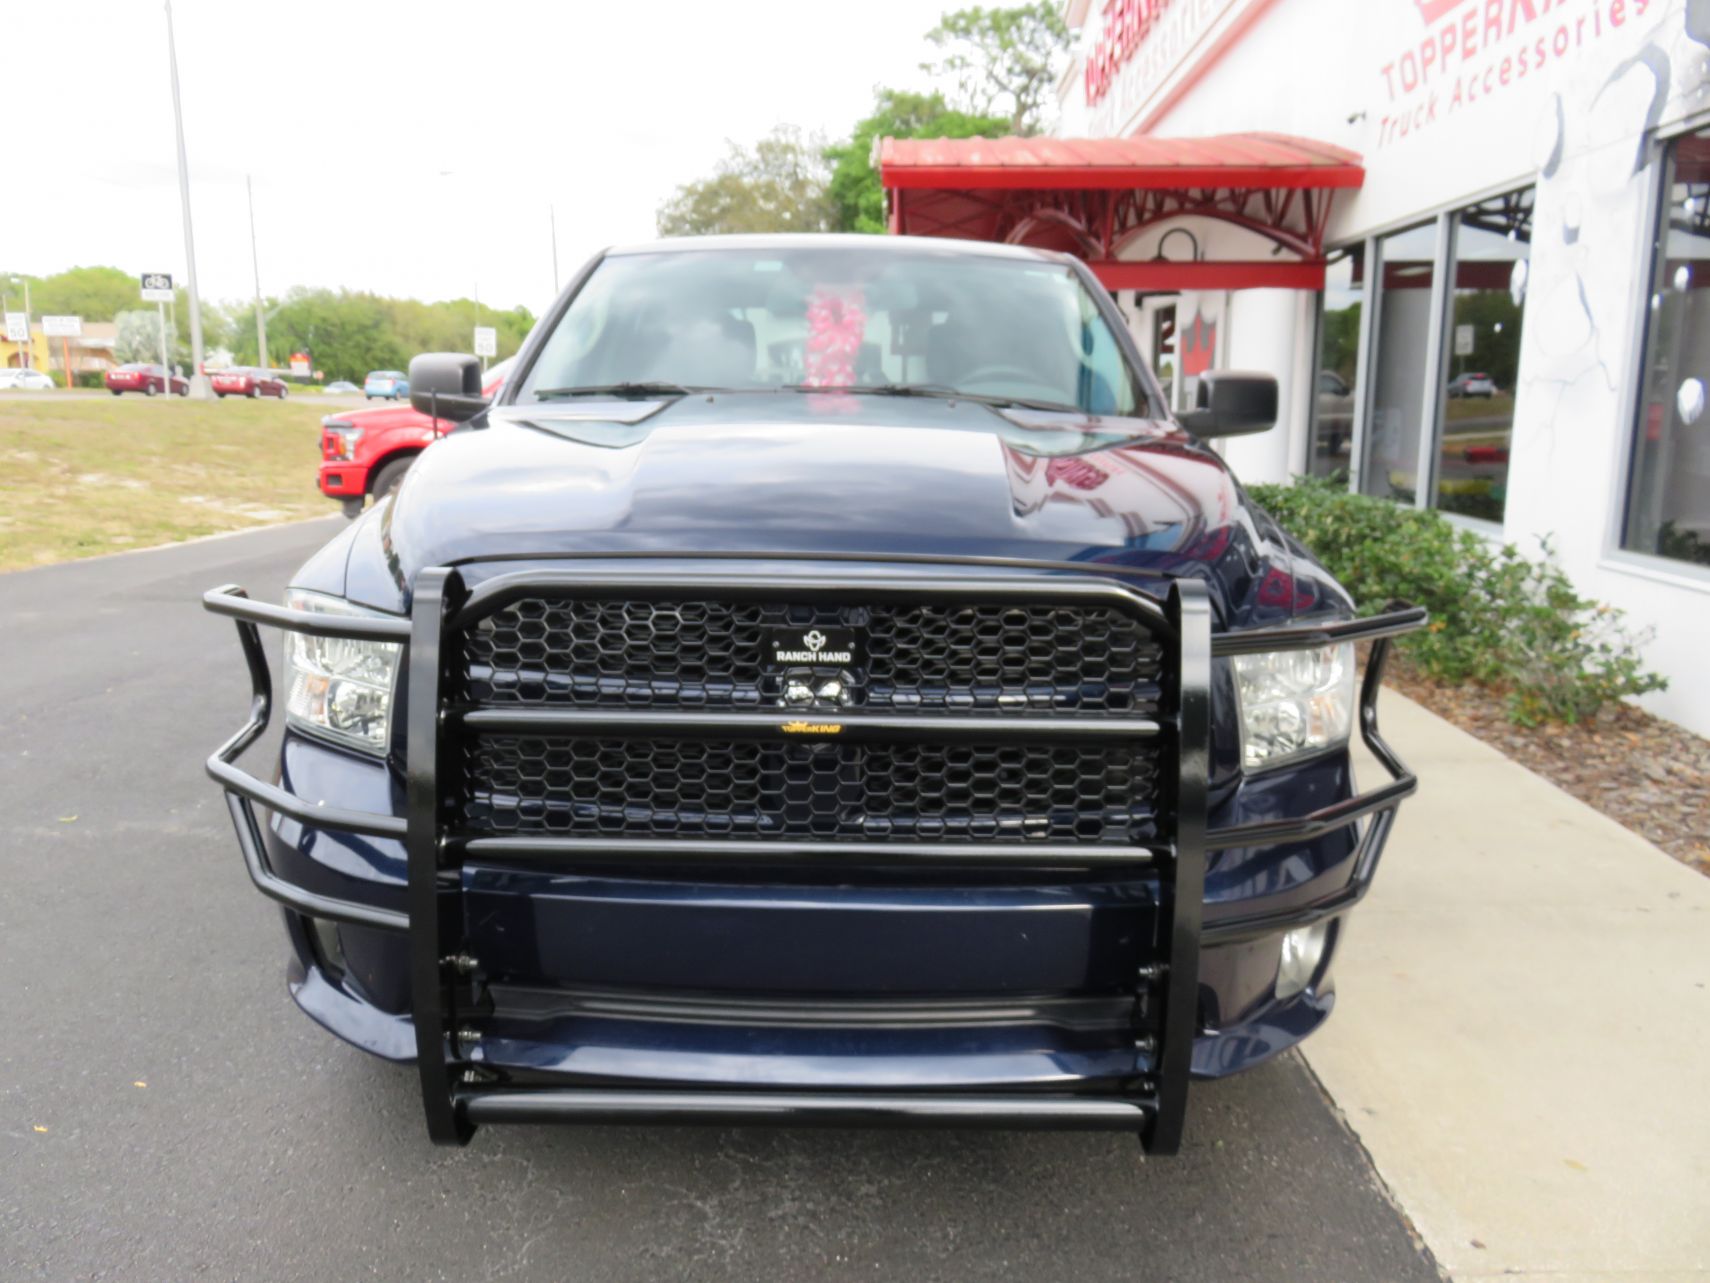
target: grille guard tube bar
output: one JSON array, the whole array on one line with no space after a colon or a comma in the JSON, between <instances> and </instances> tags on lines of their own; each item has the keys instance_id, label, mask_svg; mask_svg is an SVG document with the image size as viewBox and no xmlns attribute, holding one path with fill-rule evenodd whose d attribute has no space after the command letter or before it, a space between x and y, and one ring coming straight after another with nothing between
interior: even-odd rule
<instances>
[{"instance_id":1,"label":"grille guard tube bar","mask_svg":"<svg viewBox=\"0 0 1710 1283\"><path fill-rule=\"evenodd\" d=\"M596 1088L537 1089L484 1087L464 1057L445 945L456 939L460 857L475 846L439 831L437 774L441 735L474 711L442 707L443 639L480 604L532 586L673 593L662 581L616 584L592 575L508 576L469 595L456 571L437 567L420 575L411 619L341 617L254 602L235 584L205 593L205 608L234 619L253 685L249 720L208 759L207 773L224 788L249 876L264 894L302 912L329 919L410 933L417 1060L430 1136L443 1144L467 1141L477 1121L876 1122L981 1126L1138 1127L1149 1152L1172 1153L1180 1147L1197 1014L1198 961L1202 944L1224 943L1313 921L1345 909L1365 894L1398 806L1418 783L1377 731L1376 702L1391 638L1425 623L1425 611L1407 607L1357 621L1212 635L1206 589L1192 580L1175 584L1167 611L1113 584L1057 581L957 583L951 596L1027 595L1086 600L1125 598L1128 609L1176 644L1176 829L1173 849L1133 848L1128 859L1137 866L1163 857L1169 895L1168 962L1152 970L1159 1037L1140 1037L1143 1074L1122 1096L1069 1098L743 1092L654 1092ZM1210 661L1216 657L1361 640L1374 642L1359 702L1362 737L1393 779L1377 790L1296 818L1205 831L1205 785L1209 767ZM318 637L400 642L411 666L406 817L313 806L240 770L234 761L266 731L272 710L272 680L258 630L263 624ZM1319 905L1201 926L1206 851L1309 839L1369 817L1348 888ZM255 803L313 826L405 840L409 858L408 913L309 892L276 875L267 864ZM1078 852L1070 845L1046 852L993 844L984 850L918 844L885 858L883 844L873 844L878 863L965 863L975 853L1019 865L1074 866ZM816 596L851 590L902 597L946 585L938 582L819 581L806 590ZM794 585L723 579L713 587L760 595L797 591ZM939 719L887 717L885 730L909 734ZM1163 726L1133 718L1124 729L1142 739L1158 734ZM726 844L705 841L711 859ZM730 843L729 854L747 856L742 843Z\"/></svg>"},{"instance_id":2,"label":"grille guard tube bar","mask_svg":"<svg viewBox=\"0 0 1710 1283\"><path fill-rule=\"evenodd\" d=\"M234 763L266 730L272 713L272 679L257 625L267 624L316 636L360 640L402 640L407 638L408 621L335 616L252 601L240 586L227 584L204 593L203 604L210 612L234 618L252 684L250 715L244 725L209 757L205 766L209 776L223 787L243 858L254 885L265 895L299 911L335 921L402 931L409 929L406 913L314 893L276 875L268 864L254 802L307 824L366 835L404 838L407 822L399 817L313 806L284 790L254 778Z\"/></svg>"},{"instance_id":3,"label":"grille guard tube bar","mask_svg":"<svg viewBox=\"0 0 1710 1283\"><path fill-rule=\"evenodd\" d=\"M1353 873L1347 886L1333 897L1308 906L1217 921L1204 927L1206 945L1224 945L1310 924L1342 912L1358 903L1369 889L1400 803L1417 791L1418 779L1378 732L1377 701L1393 637L1423 627L1429 616L1425 608L1392 604L1388 611L1371 617L1311 627L1289 627L1220 634L1213 637L1212 654L1219 657L1292 649L1311 649L1344 642L1371 641L1372 645L1360 691L1359 721L1362 740L1390 777L1390 783L1294 819L1259 821L1213 830L1205 836L1207 851L1266 846L1311 840L1372 817L1356 847Z\"/></svg>"}]
</instances>

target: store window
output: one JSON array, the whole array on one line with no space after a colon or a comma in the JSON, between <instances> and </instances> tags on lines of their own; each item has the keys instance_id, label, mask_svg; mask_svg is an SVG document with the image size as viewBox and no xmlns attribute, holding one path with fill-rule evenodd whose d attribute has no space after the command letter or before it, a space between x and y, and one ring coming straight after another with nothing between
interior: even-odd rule
<instances>
[{"instance_id":1,"label":"store window","mask_svg":"<svg viewBox=\"0 0 1710 1283\"><path fill-rule=\"evenodd\" d=\"M1424 418L1436 238L1435 222L1397 232L1378 240L1378 258L1381 274L1377 296L1377 321L1371 416L1367 429L1360 488L1364 493L1412 504L1419 490L1418 467L1422 434L1430 429Z\"/></svg>"},{"instance_id":2,"label":"store window","mask_svg":"<svg viewBox=\"0 0 1710 1283\"><path fill-rule=\"evenodd\" d=\"M1524 188L1461 210L1455 217L1453 290L1443 366L1444 400L1436 479L1436 504L1441 510L1501 523L1505 507L1524 302L1528 280L1534 189Z\"/></svg>"},{"instance_id":3,"label":"store window","mask_svg":"<svg viewBox=\"0 0 1710 1283\"><path fill-rule=\"evenodd\" d=\"M1154 370L1165 396L1166 403L1173 408L1179 406L1175 395L1176 373L1176 309L1174 305L1157 308L1153 315L1153 356Z\"/></svg>"},{"instance_id":4,"label":"store window","mask_svg":"<svg viewBox=\"0 0 1710 1283\"><path fill-rule=\"evenodd\" d=\"M1640 399L1632 457L1623 544L1629 550L1710 566L1710 419L1705 416L1707 388L1710 384L1710 129L1679 138L1669 145L1655 250Z\"/></svg>"},{"instance_id":5,"label":"store window","mask_svg":"<svg viewBox=\"0 0 1710 1283\"><path fill-rule=\"evenodd\" d=\"M1320 477L1345 476L1349 467L1357 389L1357 356L1364 292L1363 245L1332 254L1327 267L1319 332L1319 350L1311 453L1308 463L1309 474Z\"/></svg>"}]
</instances>

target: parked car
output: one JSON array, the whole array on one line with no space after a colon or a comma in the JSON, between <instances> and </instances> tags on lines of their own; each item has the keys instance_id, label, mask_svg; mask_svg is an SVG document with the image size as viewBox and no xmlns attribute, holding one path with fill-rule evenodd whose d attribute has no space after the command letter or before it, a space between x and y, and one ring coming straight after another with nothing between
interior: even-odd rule
<instances>
[{"instance_id":1,"label":"parked car","mask_svg":"<svg viewBox=\"0 0 1710 1283\"><path fill-rule=\"evenodd\" d=\"M40 370L27 368L0 370L0 389L13 390L54 390L59 386L52 377Z\"/></svg>"},{"instance_id":2,"label":"parked car","mask_svg":"<svg viewBox=\"0 0 1710 1283\"><path fill-rule=\"evenodd\" d=\"M1265 429L1278 412L1274 379L1209 369L1196 378L1197 409L1173 419L1115 306L1084 263L1044 250L907 237L695 238L602 253L546 314L491 402L473 356L432 353L411 362L412 403L460 425L418 457L406 481L293 574L283 607L217 587L206 606L236 620L254 690L248 721L207 763L226 793L249 876L285 908L292 997L319 1024L370 1052L415 1065L430 1136L461 1144L479 1123L536 1121L909 1124L1129 1129L1159 1154L1179 1146L1190 1079L1243 1071L1293 1047L1329 1017L1342 924L1370 884L1396 809L1416 782L1378 732L1376 698L1390 637L1425 621L1413 608L1359 618L1349 594L1249 499L1205 439ZM264 730L275 690L286 722L270 784L234 763ZM1357 725L1389 781L1358 794L1348 744ZM273 682L259 625L286 630L285 673ZM1356 680L1356 641L1373 642L1364 685Z\"/></svg>"},{"instance_id":3,"label":"parked car","mask_svg":"<svg viewBox=\"0 0 1710 1283\"><path fill-rule=\"evenodd\" d=\"M1323 443L1323 453L1336 457L1346 452L1351 441L1354 395L1352 387L1335 371L1326 369L1319 371L1317 389L1317 416L1316 439Z\"/></svg>"},{"instance_id":4,"label":"parked car","mask_svg":"<svg viewBox=\"0 0 1710 1283\"><path fill-rule=\"evenodd\" d=\"M1447 391L1450 398L1473 397L1491 398L1496 395L1497 389L1495 383L1487 374L1467 372L1456 376L1448 383Z\"/></svg>"},{"instance_id":5,"label":"parked car","mask_svg":"<svg viewBox=\"0 0 1710 1283\"><path fill-rule=\"evenodd\" d=\"M151 397L166 391L187 396L189 389L188 381L175 373L169 373L161 364L129 363L107 371L104 377L105 386L116 396L129 392L139 392Z\"/></svg>"},{"instance_id":6,"label":"parked car","mask_svg":"<svg viewBox=\"0 0 1710 1283\"><path fill-rule=\"evenodd\" d=\"M368 408L329 415L322 419L322 459L317 480L322 494L342 501L346 516L353 517L361 513L366 499L378 500L393 492L419 453L453 424L443 419L439 422L409 405ZM510 359L495 365L486 375L482 394L491 399L499 390L512 363Z\"/></svg>"},{"instance_id":7,"label":"parked car","mask_svg":"<svg viewBox=\"0 0 1710 1283\"><path fill-rule=\"evenodd\" d=\"M374 371L366 375L363 392L367 400L379 397L389 400L399 400L409 395L409 387L407 377L402 371Z\"/></svg>"},{"instance_id":8,"label":"parked car","mask_svg":"<svg viewBox=\"0 0 1710 1283\"><path fill-rule=\"evenodd\" d=\"M322 386L322 392L329 394L354 394L363 391L357 385L348 381L339 380Z\"/></svg>"},{"instance_id":9,"label":"parked car","mask_svg":"<svg viewBox=\"0 0 1710 1283\"><path fill-rule=\"evenodd\" d=\"M264 370L245 368L236 368L215 373L211 378L211 385L216 395L221 398L234 395L252 398L269 396L284 400L288 394L288 387L284 380Z\"/></svg>"}]
</instances>

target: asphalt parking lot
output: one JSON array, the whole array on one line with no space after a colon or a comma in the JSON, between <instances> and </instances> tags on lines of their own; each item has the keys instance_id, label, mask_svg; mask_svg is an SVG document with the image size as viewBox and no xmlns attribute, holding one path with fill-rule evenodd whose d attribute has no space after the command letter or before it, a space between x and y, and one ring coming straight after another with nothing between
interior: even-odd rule
<instances>
[{"instance_id":1,"label":"asphalt parking lot","mask_svg":"<svg viewBox=\"0 0 1710 1283\"><path fill-rule=\"evenodd\" d=\"M1440 1277L1305 1068L1293 1056L1235 1080L1196 1087L1183 1156L1145 1162L1129 1137L1075 1134L487 1128L466 1151L435 1150L425 1139L412 1071L379 1063L329 1037L297 1012L284 989L284 939L275 908L251 890L236 853L225 808L200 763L243 717L248 691L231 626L198 609L202 589L232 579L275 601L294 565L339 527L334 519L0 577L0 877L0 936L6 1036L0 1046L0 1279L454 1278L1432 1280Z\"/></svg>"}]
</instances>

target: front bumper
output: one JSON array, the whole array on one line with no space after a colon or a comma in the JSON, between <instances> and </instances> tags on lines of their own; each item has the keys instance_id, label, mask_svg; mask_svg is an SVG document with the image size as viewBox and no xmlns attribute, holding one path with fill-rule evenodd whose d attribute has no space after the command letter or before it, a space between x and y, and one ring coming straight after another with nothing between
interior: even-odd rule
<instances>
[{"instance_id":1,"label":"front bumper","mask_svg":"<svg viewBox=\"0 0 1710 1283\"><path fill-rule=\"evenodd\" d=\"M1175 767L1172 840L1157 847L671 842L644 847L583 839L470 837L448 830L439 815L436 770L444 736L469 715L440 700L441 640L468 605L455 570L422 574L411 620L336 618L251 602L235 587L208 593L208 608L235 618L254 684L251 719L207 764L224 788L252 880L286 907L299 953L292 988L306 1011L363 1047L417 1063L431 1135L459 1143L479 1121L648 1119L1130 1128L1158 1153L1178 1147L1189 1078L1238 1070L1299 1039L1329 1012L1328 950L1315 984L1284 1002L1274 998L1277 933L1344 913L1368 888L1397 806L1415 782L1377 733L1375 703L1389 638L1424 621L1417 609L1321 627L1213 635L1203 588L1178 583L1166 610L1108 581L896 581L896 593L1120 598L1175 640L1169 716L1151 726L1128 719L1115 732L1171 737ZM1227 813L1206 833L1211 657L1353 639L1374 641L1361 698L1361 732L1392 780L1356 797L1341 758L1306 796L1332 799L1303 817L1277 818L1273 799ZM258 623L325 635L399 641L408 645L407 774L401 785L376 761L365 783L347 755L289 736L279 786L262 783L232 765L268 723L271 686ZM839 882L789 875L805 861L848 869ZM754 581L718 585L732 591L802 594L804 587ZM598 977L600 986L532 985L516 976ZM670 940L673 967L651 970L650 944ZM885 734L921 733L920 718L890 717ZM339 924L333 958L312 920ZM599 592L596 581L563 575L553 582ZM850 717L851 730L874 731L880 719ZM252 802L275 814L264 832Z\"/></svg>"},{"instance_id":2,"label":"front bumper","mask_svg":"<svg viewBox=\"0 0 1710 1283\"><path fill-rule=\"evenodd\" d=\"M365 496L369 468L364 464L353 462L329 462L321 463L317 475L317 486L325 496L340 498Z\"/></svg>"}]
</instances>

